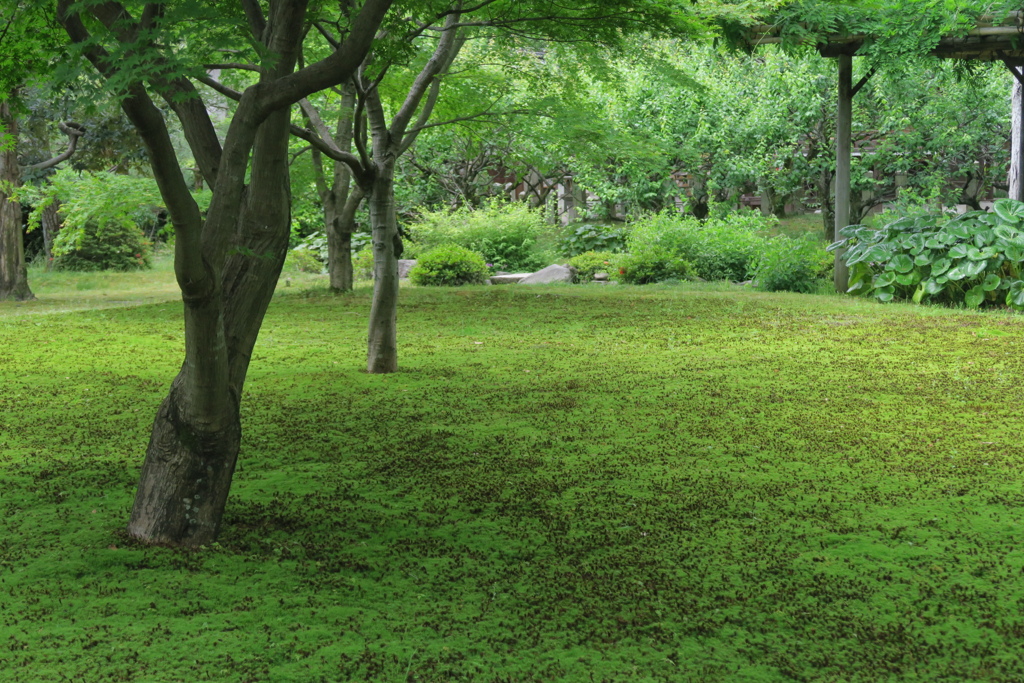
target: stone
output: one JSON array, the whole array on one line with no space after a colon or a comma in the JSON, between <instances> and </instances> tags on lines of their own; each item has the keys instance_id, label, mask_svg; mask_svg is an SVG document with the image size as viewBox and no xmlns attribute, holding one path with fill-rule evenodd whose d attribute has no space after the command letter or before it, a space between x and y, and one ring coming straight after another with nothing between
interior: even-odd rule
<instances>
[{"instance_id":1,"label":"stone","mask_svg":"<svg viewBox=\"0 0 1024 683\"><path fill-rule=\"evenodd\" d=\"M605 272L598 272L593 275L593 281L599 281L604 282L609 280L609 275Z\"/></svg>"},{"instance_id":2,"label":"stone","mask_svg":"<svg viewBox=\"0 0 1024 683\"><path fill-rule=\"evenodd\" d=\"M507 284L515 284L519 282L530 275L530 273L499 273L489 278L489 283L494 285Z\"/></svg>"},{"instance_id":3,"label":"stone","mask_svg":"<svg viewBox=\"0 0 1024 683\"><path fill-rule=\"evenodd\" d=\"M563 265L553 264L520 280L518 284L539 284L562 283L571 283L573 280L573 269Z\"/></svg>"},{"instance_id":4,"label":"stone","mask_svg":"<svg viewBox=\"0 0 1024 683\"><path fill-rule=\"evenodd\" d=\"M405 279L409 277L409 271L416 265L417 261L414 259L398 259L398 275L400 279Z\"/></svg>"}]
</instances>

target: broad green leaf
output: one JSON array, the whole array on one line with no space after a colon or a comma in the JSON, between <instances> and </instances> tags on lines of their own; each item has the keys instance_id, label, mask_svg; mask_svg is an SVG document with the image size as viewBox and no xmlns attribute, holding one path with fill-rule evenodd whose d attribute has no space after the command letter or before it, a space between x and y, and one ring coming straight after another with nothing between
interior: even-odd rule
<instances>
[{"instance_id":1,"label":"broad green leaf","mask_svg":"<svg viewBox=\"0 0 1024 683\"><path fill-rule=\"evenodd\" d=\"M936 237L930 237L925 241L925 246L932 249L940 249L945 246L946 242Z\"/></svg>"},{"instance_id":2,"label":"broad green leaf","mask_svg":"<svg viewBox=\"0 0 1024 683\"><path fill-rule=\"evenodd\" d=\"M985 230L975 234L973 240L975 245L979 248L981 248L991 244L995 241L995 233L991 230Z\"/></svg>"},{"instance_id":3,"label":"broad green leaf","mask_svg":"<svg viewBox=\"0 0 1024 683\"><path fill-rule=\"evenodd\" d=\"M965 295L965 304L969 307L979 307L984 300L985 296L985 293L981 285L976 285L969 290Z\"/></svg>"},{"instance_id":4,"label":"broad green leaf","mask_svg":"<svg viewBox=\"0 0 1024 683\"><path fill-rule=\"evenodd\" d=\"M922 266L929 265L932 261L932 257L931 253L920 253L914 260L914 264L917 266Z\"/></svg>"},{"instance_id":5,"label":"broad green leaf","mask_svg":"<svg viewBox=\"0 0 1024 683\"><path fill-rule=\"evenodd\" d=\"M962 223L953 225L947 227L946 233L960 239L969 239L973 236L973 232L969 226Z\"/></svg>"},{"instance_id":6,"label":"broad green leaf","mask_svg":"<svg viewBox=\"0 0 1024 683\"><path fill-rule=\"evenodd\" d=\"M989 273L982 284L982 288L987 292L997 289L1002 281L999 275L995 273Z\"/></svg>"},{"instance_id":7,"label":"broad green leaf","mask_svg":"<svg viewBox=\"0 0 1024 683\"><path fill-rule=\"evenodd\" d=\"M1008 223L1018 223L1024 219L1024 203L1010 199L999 199L994 202L993 210L998 217Z\"/></svg>"},{"instance_id":8,"label":"broad green leaf","mask_svg":"<svg viewBox=\"0 0 1024 683\"><path fill-rule=\"evenodd\" d=\"M944 284L940 283L935 280L928 280L924 282L923 281L922 285L926 294L930 295L934 295L940 293L944 288Z\"/></svg>"},{"instance_id":9,"label":"broad green leaf","mask_svg":"<svg viewBox=\"0 0 1024 683\"><path fill-rule=\"evenodd\" d=\"M887 302L891 301L894 297L894 293L886 290L880 290L876 291L875 295L878 300L882 302Z\"/></svg>"},{"instance_id":10,"label":"broad green leaf","mask_svg":"<svg viewBox=\"0 0 1024 683\"><path fill-rule=\"evenodd\" d=\"M946 284L950 281L950 278L944 275L935 278L935 282L939 284L944 286Z\"/></svg>"},{"instance_id":11,"label":"broad green leaf","mask_svg":"<svg viewBox=\"0 0 1024 683\"><path fill-rule=\"evenodd\" d=\"M916 269L908 273L901 273L896 275L896 282L904 286L910 286L920 282L920 274Z\"/></svg>"},{"instance_id":12,"label":"broad green leaf","mask_svg":"<svg viewBox=\"0 0 1024 683\"><path fill-rule=\"evenodd\" d=\"M931 273L932 277L937 276L947 271L952 264L952 261L948 258L940 258L932 264Z\"/></svg>"},{"instance_id":13,"label":"broad green leaf","mask_svg":"<svg viewBox=\"0 0 1024 683\"><path fill-rule=\"evenodd\" d=\"M912 270L914 266L914 261L908 254L898 254L893 257L887 266L887 268L891 268L901 273L906 273Z\"/></svg>"},{"instance_id":14,"label":"broad green leaf","mask_svg":"<svg viewBox=\"0 0 1024 683\"><path fill-rule=\"evenodd\" d=\"M1017 310L1021 310L1024 309L1024 282L1017 280L1010 284L1011 285L1006 298L1006 304Z\"/></svg>"},{"instance_id":15,"label":"broad green leaf","mask_svg":"<svg viewBox=\"0 0 1024 683\"><path fill-rule=\"evenodd\" d=\"M1016 245L1009 245L1004 250L1004 254L1008 260L1018 262L1024 260L1024 248Z\"/></svg>"},{"instance_id":16,"label":"broad green leaf","mask_svg":"<svg viewBox=\"0 0 1024 683\"><path fill-rule=\"evenodd\" d=\"M956 244L949 249L948 254L949 258L963 258L968 256L970 247L966 244Z\"/></svg>"},{"instance_id":17,"label":"broad green leaf","mask_svg":"<svg viewBox=\"0 0 1024 683\"><path fill-rule=\"evenodd\" d=\"M962 269L962 266L958 265L948 270L945 275L949 280L956 281L963 279L966 276Z\"/></svg>"},{"instance_id":18,"label":"broad green leaf","mask_svg":"<svg viewBox=\"0 0 1024 683\"><path fill-rule=\"evenodd\" d=\"M874 278L873 285L874 287L879 288L890 286L895 280L896 274L892 271L886 271L881 273Z\"/></svg>"},{"instance_id":19,"label":"broad green leaf","mask_svg":"<svg viewBox=\"0 0 1024 683\"><path fill-rule=\"evenodd\" d=\"M1012 227L1005 225L995 226L992 232L1000 238L1007 240L1016 238L1020 236L1020 232Z\"/></svg>"},{"instance_id":20,"label":"broad green leaf","mask_svg":"<svg viewBox=\"0 0 1024 683\"><path fill-rule=\"evenodd\" d=\"M982 260L988 257L982 255L981 250L974 246L967 246L967 258L975 261Z\"/></svg>"},{"instance_id":21,"label":"broad green leaf","mask_svg":"<svg viewBox=\"0 0 1024 683\"><path fill-rule=\"evenodd\" d=\"M966 261L959 266L966 277L974 277L985 271L987 266L987 261Z\"/></svg>"}]
</instances>

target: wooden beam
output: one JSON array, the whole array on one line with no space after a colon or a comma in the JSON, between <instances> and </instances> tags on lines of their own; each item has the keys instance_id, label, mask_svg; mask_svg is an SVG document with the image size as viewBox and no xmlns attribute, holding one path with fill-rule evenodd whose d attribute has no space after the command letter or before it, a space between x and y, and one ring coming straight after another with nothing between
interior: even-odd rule
<instances>
[{"instance_id":1,"label":"wooden beam","mask_svg":"<svg viewBox=\"0 0 1024 683\"><path fill-rule=\"evenodd\" d=\"M851 141L853 86L852 81L852 54L839 54L838 59L838 98L836 148L835 203L835 239L840 239L839 230L850 224L851 171ZM834 265L834 285L837 292L842 293L847 292L849 275L842 250L836 250Z\"/></svg>"}]
</instances>

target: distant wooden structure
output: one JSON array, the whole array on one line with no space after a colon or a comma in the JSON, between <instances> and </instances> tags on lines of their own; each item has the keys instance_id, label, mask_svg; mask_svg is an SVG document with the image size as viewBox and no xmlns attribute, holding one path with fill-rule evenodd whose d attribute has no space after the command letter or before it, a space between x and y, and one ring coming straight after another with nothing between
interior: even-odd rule
<instances>
[{"instance_id":1,"label":"distant wooden structure","mask_svg":"<svg viewBox=\"0 0 1024 683\"><path fill-rule=\"evenodd\" d=\"M833 34L822 37L816 47L823 57L837 59L839 76L836 144L835 211L835 232L849 224L851 187L851 131L853 98L875 72L870 71L854 85L853 78L852 58L872 36L851 34ZM948 35L941 38L928 54L939 58L1004 63L1020 86L1024 87L1024 12L1016 10L995 24L995 16L981 17L965 35ZM1013 151L1011 157L1010 194L1012 198L1024 201L1024 184L1021 180L1024 169L1024 146L1021 133L1021 122L1024 118L1024 97L1014 97ZM779 26L761 25L752 28L747 37L750 46L784 43ZM835 262L835 286L838 292L846 292L849 272L838 251Z\"/></svg>"}]
</instances>

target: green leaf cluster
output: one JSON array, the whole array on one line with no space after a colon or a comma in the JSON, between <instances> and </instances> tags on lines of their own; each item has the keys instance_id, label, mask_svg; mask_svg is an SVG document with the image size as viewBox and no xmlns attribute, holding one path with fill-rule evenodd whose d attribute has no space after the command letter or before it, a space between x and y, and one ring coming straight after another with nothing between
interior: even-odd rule
<instances>
[{"instance_id":1,"label":"green leaf cluster","mask_svg":"<svg viewBox=\"0 0 1024 683\"><path fill-rule=\"evenodd\" d=\"M830 250L845 249L844 258L850 269L850 292L876 298L880 301L907 300L917 303L932 302L973 307L1005 305L1016 310L1024 310L1024 282L1021 278L1021 265L1024 260L1024 203L1008 199L996 200L993 213L974 211L945 220L943 216L925 212L902 217L877 230L861 225L848 226L840 231L842 239L830 246Z\"/></svg>"}]
</instances>

